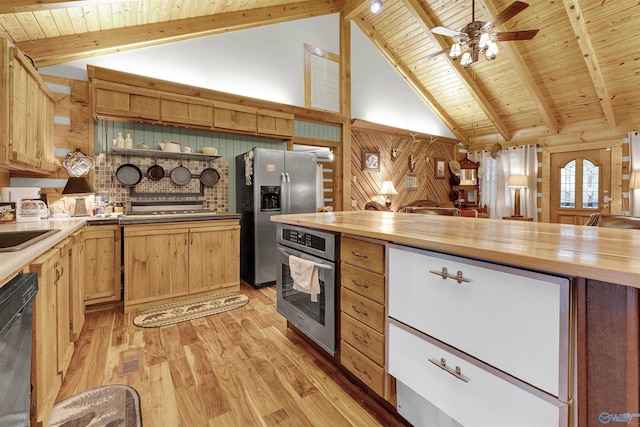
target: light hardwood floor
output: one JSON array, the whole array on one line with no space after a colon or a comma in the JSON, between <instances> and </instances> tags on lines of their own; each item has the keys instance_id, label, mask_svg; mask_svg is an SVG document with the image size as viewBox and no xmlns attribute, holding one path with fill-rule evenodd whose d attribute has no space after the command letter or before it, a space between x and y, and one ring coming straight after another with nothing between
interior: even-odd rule
<instances>
[{"instance_id":1,"label":"light hardwood floor","mask_svg":"<svg viewBox=\"0 0 640 427\"><path fill-rule=\"evenodd\" d=\"M398 426L403 425L347 379L342 373L286 326L286 320L275 311L275 286L257 290L243 283L240 291L250 296L250 302L243 308L161 328L138 328L132 322L135 313L124 314L118 309L89 313L68 371L56 401L97 386L118 383L133 386L140 395L144 427L183 426L187 427L210 426Z\"/></svg>"}]
</instances>

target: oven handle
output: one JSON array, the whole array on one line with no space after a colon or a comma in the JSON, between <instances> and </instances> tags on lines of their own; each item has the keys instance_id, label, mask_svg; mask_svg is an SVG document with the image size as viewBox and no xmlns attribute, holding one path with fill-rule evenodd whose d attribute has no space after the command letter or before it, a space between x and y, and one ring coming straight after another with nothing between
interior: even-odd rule
<instances>
[{"instance_id":1,"label":"oven handle","mask_svg":"<svg viewBox=\"0 0 640 427\"><path fill-rule=\"evenodd\" d=\"M324 264L314 263L315 267L319 269L330 270L334 267L331 266L325 265ZM288 257L289 256L296 256L292 254L290 254L283 249L282 248L278 248L279 251Z\"/></svg>"}]
</instances>

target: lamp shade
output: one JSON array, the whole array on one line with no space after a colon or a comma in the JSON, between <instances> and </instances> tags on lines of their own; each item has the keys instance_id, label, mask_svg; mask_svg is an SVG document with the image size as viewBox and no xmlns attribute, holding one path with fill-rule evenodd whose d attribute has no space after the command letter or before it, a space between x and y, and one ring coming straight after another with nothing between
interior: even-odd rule
<instances>
[{"instance_id":1,"label":"lamp shade","mask_svg":"<svg viewBox=\"0 0 640 427\"><path fill-rule=\"evenodd\" d=\"M637 171L632 171L630 176L629 187L631 189L640 189L640 171L635 170Z\"/></svg>"},{"instance_id":2,"label":"lamp shade","mask_svg":"<svg viewBox=\"0 0 640 427\"><path fill-rule=\"evenodd\" d=\"M70 177L67 182L61 194L85 194L94 193L94 189L86 177Z\"/></svg>"},{"instance_id":3,"label":"lamp shade","mask_svg":"<svg viewBox=\"0 0 640 427\"><path fill-rule=\"evenodd\" d=\"M510 175L508 179L508 186L511 187L527 187L527 176L525 175Z\"/></svg>"},{"instance_id":4,"label":"lamp shade","mask_svg":"<svg viewBox=\"0 0 640 427\"><path fill-rule=\"evenodd\" d=\"M394 186L392 181L383 181L379 194L384 195L397 195L398 193Z\"/></svg>"}]
</instances>

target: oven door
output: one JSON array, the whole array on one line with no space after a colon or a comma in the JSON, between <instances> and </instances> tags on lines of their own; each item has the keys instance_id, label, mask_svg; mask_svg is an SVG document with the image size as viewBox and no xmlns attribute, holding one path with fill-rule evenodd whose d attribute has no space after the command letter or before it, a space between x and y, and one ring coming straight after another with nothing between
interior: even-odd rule
<instances>
[{"instance_id":1,"label":"oven door","mask_svg":"<svg viewBox=\"0 0 640 427\"><path fill-rule=\"evenodd\" d=\"M335 294L336 284L336 278L335 263L325 260L316 257L282 245L277 245L277 311L296 327L332 355L336 355L335 328L336 298ZM320 289L316 302L312 302L310 295L294 289L289 266L289 259L290 255L315 262L318 273Z\"/></svg>"}]
</instances>

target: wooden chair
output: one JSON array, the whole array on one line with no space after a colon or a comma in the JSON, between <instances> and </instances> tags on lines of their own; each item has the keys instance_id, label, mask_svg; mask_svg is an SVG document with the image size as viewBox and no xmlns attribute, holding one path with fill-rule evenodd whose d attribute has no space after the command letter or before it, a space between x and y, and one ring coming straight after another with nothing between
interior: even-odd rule
<instances>
[{"instance_id":1,"label":"wooden chair","mask_svg":"<svg viewBox=\"0 0 640 427\"><path fill-rule=\"evenodd\" d=\"M369 201L371 202L366 203L364 209L367 210L384 211L388 211L389 209L384 205L378 202L374 201Z\"/></svg>"},{"instance_id":2,"label":"wooden chair","mask_svg":"<svg viewBox=\"0 0 640 427\"><path fill-rule=\"evenodd\" d=\"M474 209L460 209L460 216L465 217L478 218L478 211Z\"/></svg>"},{"instance_id":3,"label":"wooden chair","mask_svg":"<svg viewBox=\"0 0 640 427\"><path fill-rule=\"evenodd\" d=\"M439 203L436 201L428 199L421 199L410 203L410 204L402 206L396 211L401 212L407 212L409 211L405 208L418 207L438 207Z\"/></svg>"},{"instance_id":4,"label":"wooden chair","mask_svg":"<svg viewBox=\"0 0 640 427\"><path fill-rule=\"evenodd\" d=\"M458 216L461 216L459 208L451 208L429 207L408 207L405 212L421 214L432 215Z\"/></svg>"}]
</instances>

